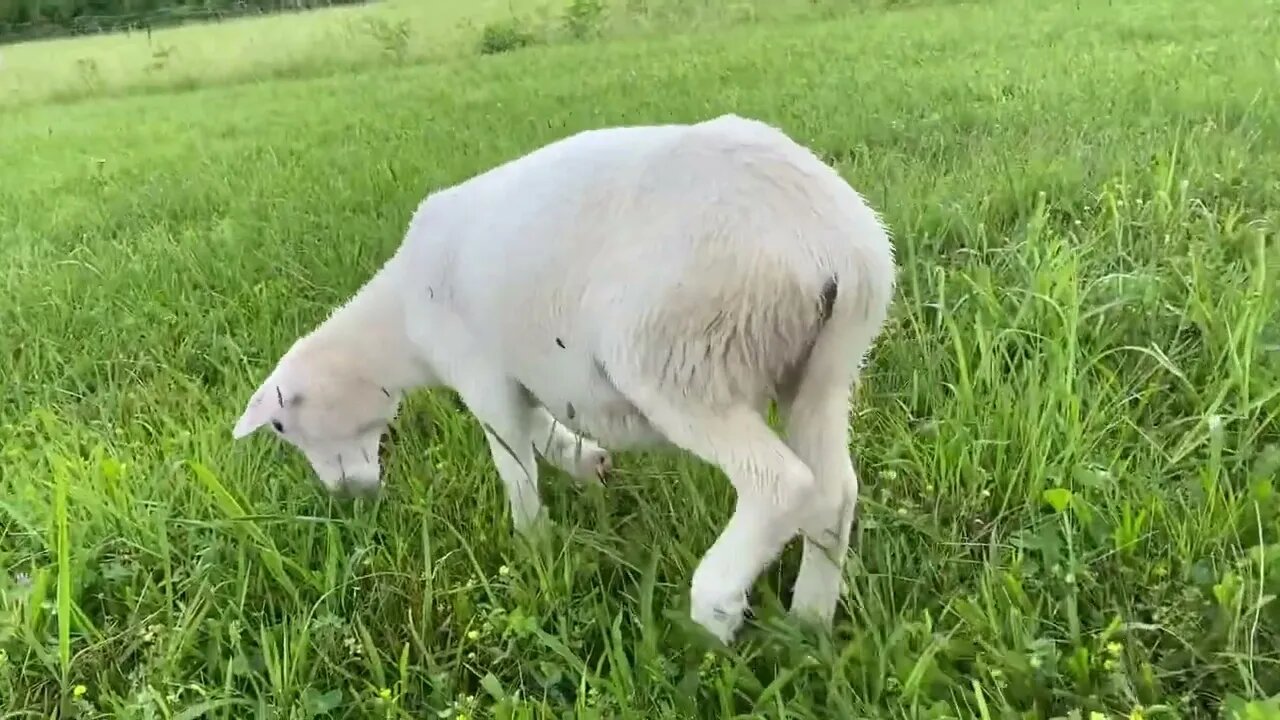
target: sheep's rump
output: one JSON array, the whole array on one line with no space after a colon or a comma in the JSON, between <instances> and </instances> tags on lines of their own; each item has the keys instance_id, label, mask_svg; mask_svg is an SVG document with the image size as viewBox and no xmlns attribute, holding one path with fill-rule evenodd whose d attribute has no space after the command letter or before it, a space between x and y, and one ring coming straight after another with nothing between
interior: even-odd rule
<instances>
[{"instance_id":1,"label":"sheep's rump","mask_svg":"<svg viewBox=\"0 0 1280 720\"><path fill-rule=\"evenodd\" d=\"M787 399L804 373L815 342L828 322L842 323L852 330L879 323L892 286L892 261L886 233L860 196L829 167L772 127L730 116L696 126L640 166L621 202L617 200L610 238L591 264L588 308L605 308L593 316L592 324L630 337L626 353L604 344L612 363L633 363L646 375L684 395L695 395L708 403L761 402L768 397Z\"/></svg>"},{"instance_id":2,"label":"sheep's rump","mask_svg":"<svg viewBox=\"0 0 1280 720\"><path fill-rule=\"evenodd\" d=\"M699 283L674 281L666 293L636 297L636 313L615 317L613 331L602 343L602 367L606 373L620 365L630 365L640 375L678 395L699 398L702 403L713 406L743 402L757 405L769 397L787 399L805 371L806 362L821 331L832 316L839 292L839 281L833 274L819 286L777 273L761 273L765 277L715 276L710 268ZM736 285L736 291L716 292Z\"/></svg>"}]
</instances>

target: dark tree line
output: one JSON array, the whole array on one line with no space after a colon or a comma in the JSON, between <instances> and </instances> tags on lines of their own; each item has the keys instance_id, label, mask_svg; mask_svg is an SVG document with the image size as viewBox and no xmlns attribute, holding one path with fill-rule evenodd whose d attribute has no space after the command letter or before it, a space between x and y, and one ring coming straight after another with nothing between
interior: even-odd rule
<instances>
[{"instance_id":1,"label":"dark tree line","mask_svg":"<svg viewBox=\"0 0 1280 720\"><path fill-rule=\"evenodd\" d=\"M147 28L194 20L212 20L249 14L302 10L333 5L356 4L366 0L0 0L0 42L29 38Z\"/></svg>"}]
</instances>

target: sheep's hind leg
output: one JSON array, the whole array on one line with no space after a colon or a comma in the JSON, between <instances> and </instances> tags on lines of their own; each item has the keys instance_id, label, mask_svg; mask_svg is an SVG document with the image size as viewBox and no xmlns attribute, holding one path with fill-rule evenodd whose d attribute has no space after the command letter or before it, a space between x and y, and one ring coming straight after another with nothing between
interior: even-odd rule
<instances>
[{"instance_id":1,"label":"sheep's hind leg","mask_svg":"<svg viewBox=\"0 0 1280 720\"><path fill-rule=\"evenodd\" d=\"M790 610L792 614L815 621L825 628L830 627L838 602L843 581L843 572L858 501L858 480L848 448L848 387L813 384L802 392L788 415L787 429L788 443L809 465L815 473L816 488L810 510L802 527L805 539L800 569L794 584Z\"/></svg>"},{"instance_id":2,"label":"sheep's hind leg","mask_svg":"<svg viewBox=\"0 0 1280 720\"><path fill-rule=\"evenodd\" d=\"M682 393L666 393L644 378L614 372L613 379L620 391L644 414L653 427L675 445L721 467L736 489L737 501L733 515L694 571L691 592L691 618L727 644L731 642L742 622L747 605L747 594L759 574L778 556L786 543L798 533L800 512L806 509L814 481L811 471L770 428L758 412L744 404L721 409L709 407Z\"/></svg>"},{"instance_id":3,"label":"sheep's hind leg","mask_svg":"<svg viewBox=\"0 0 1280 720\"><path fill-rule=\"evenodd\" d=\"M844 582L844 569L857 508L859 484L849 446L849 402L859 371L859 364L871 342L865 330L861 335L838 332L825 334L815 347L805 374L795 394L786 404L787 443L814 471L816 486L809 511L802 526L805 539L800 569L793 587L791 613L817 622L825 628L830 628Z\"/></svg>"}]
</instances>

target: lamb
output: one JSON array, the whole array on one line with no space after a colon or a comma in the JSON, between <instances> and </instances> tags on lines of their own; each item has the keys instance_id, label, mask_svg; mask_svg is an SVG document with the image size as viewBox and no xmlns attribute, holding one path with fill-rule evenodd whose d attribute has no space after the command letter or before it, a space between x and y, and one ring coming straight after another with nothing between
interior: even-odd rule
<instances>
[{"instance_id":1,"label":"lamb","mask_svg":"<svg viewBox=\"0 0 1280 720\"><path fill-rule=\"evenodd\" d=\"M859 485L848 446L848 405L867 352L883 329L895 290L895 260L889 233L858 193L809 150L762 121L726 115L697 123L614 127L577 133L428 196L416 209L401 247L351 299L289 349L250 398L232 433L238 440L266 425L305 455L322 484L331 492L374 492L381 484L378 443L407 391L450 386L483 426L517 533L529 533L543 517L535 453L579 478L605 477L612 465L608 448L680 448L721 469L736 490L736 509L692 575L690 616L727 645L740 629L753 581L797 534L805 541L790 612L829 628L839 599ZM773 432L764 418L773 401L786 421L786 439Z\"/></svg>"}]
</instances>

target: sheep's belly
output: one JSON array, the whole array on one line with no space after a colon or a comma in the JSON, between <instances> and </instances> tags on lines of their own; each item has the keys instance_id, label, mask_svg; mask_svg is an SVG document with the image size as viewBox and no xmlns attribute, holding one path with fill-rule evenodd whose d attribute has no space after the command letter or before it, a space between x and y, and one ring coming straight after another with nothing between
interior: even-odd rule
<instances>
[{"instance_id":1,"label":"sheep's belly","mask_svg":"<svg viewBox=\"0 0 1280 720\"><path fill-rule=\"evenodd\" d=\"M613 384L591 356L562 352L552 357L530 358L522 372L516 373L517 378L537 403L543 405L561 424L606 446L621 447L650 445L663 441L645 417Z\"/></svg>"}]
</instances>

